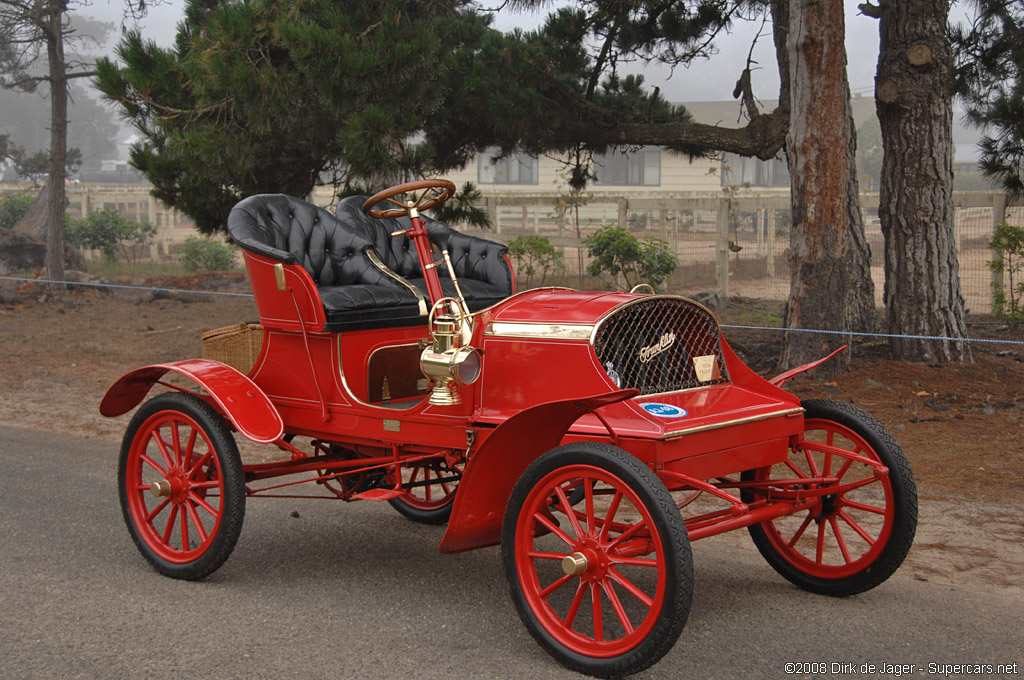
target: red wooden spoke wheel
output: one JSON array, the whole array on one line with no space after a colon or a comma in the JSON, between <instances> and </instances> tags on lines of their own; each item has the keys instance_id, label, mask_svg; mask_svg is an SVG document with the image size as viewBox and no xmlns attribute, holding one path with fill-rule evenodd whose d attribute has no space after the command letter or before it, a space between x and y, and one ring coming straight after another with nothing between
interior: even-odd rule
<instances>
[{"instance_id":1,"label":"red wooden spoke wheel","mask_svg":"<svg viewBox=\"0 0 1024 680\"><path fill-rule=\"evenodd\" d=\"M134 416L124 438L119 465L119 491L124 519L139 550L158 571L172 577L192 580L204 577L219 567L231 553L240 532L244 514L245 489L241 463L235 443L220 415L204 401L190 394L170 393L151 398Z\"/></svg>"},{"instance_id":2,"label":"red wooden spoke wheel","mask_svg":"<svg viewBox=\"0 0 1024 680\"><path fill-rule=\"evenodd\" d=\"M441 465L439 460L425 460L405 466L403 472L403 484L410 485L403 495L388 502L403 515L416 522L426 524L444 524L449 520L462 469L461 465L450 468Z\"/></svg>"},{"instance_id":3,"label":"red wooden spoke wheel","mask_svg":"<svg viewBox=\"0 0 1024 680\"><path fill-rule=\"evenodd\" d=\"M666 488L646 466L622 450L603 443L585 442L560 447L546 453L524 472L510 498L503 523L502 557L514 604L528 630L546 650L567 667L595 676L616 676L638 672L657 662L675 642L685 624L692 595L692 561L685 526ZM572 490L583 488L582 497L573 505Z\"/></svg>"},{"instance_id":4,"label":"red wooden spoke wheel","mask_svg":"<svg viewBox=\"0 0 1024 680\"><path fill-rule=\"evenodd\" d=\"M863 592L883 582L900 566L908 551L916 529L917 506L916 489L908 463L898 444L877 420L847 403L813 399L806 402L804 443L791 451L788 460L770 467L744 473L744 480L775 481L815 478L830 480L775 486L789 493L835 487L838 492L820 495L811 509L749 527L754 542L769 564L792 583L812 592L839 596ZM851 455L883 464L885 471L849 456ZM747 490L742 497L749 502L764 495Z\"/></svg>"}]
</instances>

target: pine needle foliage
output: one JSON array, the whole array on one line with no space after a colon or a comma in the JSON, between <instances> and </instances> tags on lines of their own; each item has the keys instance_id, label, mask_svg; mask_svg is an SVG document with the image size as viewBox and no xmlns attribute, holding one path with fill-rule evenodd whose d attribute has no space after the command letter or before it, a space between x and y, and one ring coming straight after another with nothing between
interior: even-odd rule
<instances>
[{"instance_id":1,"label":"pine needle foliage","mask_svg":"<svg viewBox=\"0 0 1024 680\"><path fill-rule=\"evenodd\" d=\"M1011 196L1024 196L1024 45L1024 4L1017 0L970 0L976 12L971 21L951 28L951 39L955 53L955 90L965 103L968 120L983 130L984 134L979 144L981 154L979 164L984 175L993 180Z\"/></svg>"}]
</instances>

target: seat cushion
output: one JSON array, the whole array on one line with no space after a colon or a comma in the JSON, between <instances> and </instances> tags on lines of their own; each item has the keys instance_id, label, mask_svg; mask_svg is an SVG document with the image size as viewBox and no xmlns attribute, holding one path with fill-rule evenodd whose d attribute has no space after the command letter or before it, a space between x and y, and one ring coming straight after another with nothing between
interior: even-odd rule
<instances>
[{"instance_id":1,"label":"seat cushion","mask_svg":"<svg viewBox=\"0 0 1024 680\"><path fill-rule=\"evenodd\" d=\"M342 313L353 311L407 305L417 305L417 300L410 290L405 288L378 286L380 285L356 284L354 285L319 287L320 296L325 310L329 315L334 312Z\"/></svg>"}]
</instances>

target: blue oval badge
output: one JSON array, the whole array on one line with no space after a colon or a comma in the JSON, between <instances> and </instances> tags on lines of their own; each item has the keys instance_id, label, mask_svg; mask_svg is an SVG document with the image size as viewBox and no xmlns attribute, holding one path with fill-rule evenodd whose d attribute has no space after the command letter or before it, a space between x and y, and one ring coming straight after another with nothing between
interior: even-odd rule
<instances>
[{"instance_id":1,"label":"blue oval badge","mask_svg":"<svg viewBox=\"0 0 1024 680\"><path fill-rule=\"evenodd\" d=\"M652 415L663 418L681 418L687 416L687 411L676 406L669 404L654 402L650 402L640 404L643 409Z\"/></svg>"}]
</instances>

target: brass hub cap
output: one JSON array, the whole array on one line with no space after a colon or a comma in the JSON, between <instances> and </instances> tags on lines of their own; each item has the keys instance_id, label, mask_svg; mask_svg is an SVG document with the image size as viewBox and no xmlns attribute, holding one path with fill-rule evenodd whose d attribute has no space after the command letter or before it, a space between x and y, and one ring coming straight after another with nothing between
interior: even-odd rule
<instances>
[{"instance_id":1,"label":"brass hub cap","mask_svg":"<svg viewBox=\"0 0 1024 680\"><path fill-rule=\"evenodd\" d=\"M588 569L588 561L586 556L579 552L576 552L563 558L561 565L565 574L570 576L583 574Z\"/></svg>"},{"instance_id":2,"label":"brass hub cap","mask_svg":"<svg viewBox=\"0 0 1024 680\"><path fill-rule=\"evenodd\" d=\"M563 558L561 563L564 573L571 576L579 576L586 581L594 583L598 582L604 578L610 565L610 561L606 552L594 539L586 539L575 547L575 551Z\"/></svg>"},{"instance_id":3,"label":"brass hub cap","mask_svg":"<svg viewBox=\"0 0 1024 680\"><path fill-rule=\"evenodd\" d=\"M158 498L170 495L172 492L172 486L170 481L166 479L152 483L150 487L150 491L153 496Z\"/></svg>"}]
</instances>

